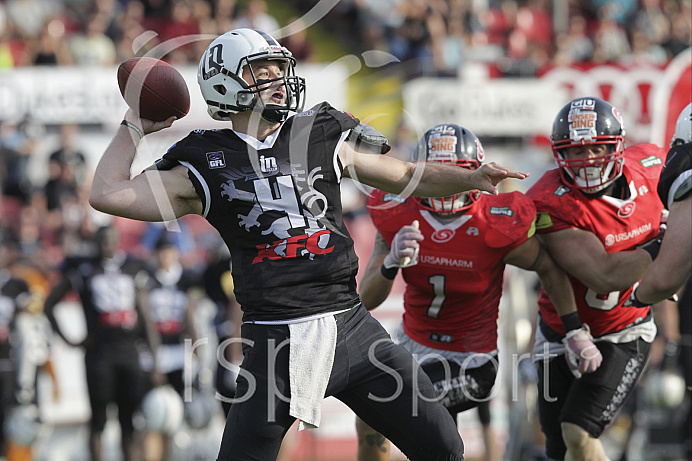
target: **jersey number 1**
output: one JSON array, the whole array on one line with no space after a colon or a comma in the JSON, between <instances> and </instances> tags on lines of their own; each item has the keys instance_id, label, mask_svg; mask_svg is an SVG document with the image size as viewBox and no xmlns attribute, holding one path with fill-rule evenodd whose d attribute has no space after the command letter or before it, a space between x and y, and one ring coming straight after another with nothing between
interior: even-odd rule
<instances>
[{"instance_id":1,"label":"jersey number 1","mask_svg":"<svg viewBox=\"0 0 692 461\"><path fill-rule=\"evenodd\" d=\"M434 318L439 318L440 312L446 297L445 290L446 276L439 274L437 275L433 275L428 278L428 282L433 288L433 292L434 296L428 308L427 313L428 316Z\"/></svg>"}]
</instances>

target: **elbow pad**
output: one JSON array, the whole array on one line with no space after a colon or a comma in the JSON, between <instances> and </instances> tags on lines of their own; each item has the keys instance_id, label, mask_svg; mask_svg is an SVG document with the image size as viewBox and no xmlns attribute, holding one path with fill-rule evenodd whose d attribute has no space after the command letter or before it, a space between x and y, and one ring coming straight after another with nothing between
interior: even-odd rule
<instances>
[{"instance_id":1,"label":"elbow pad","mask_svg":"<svg viewBox=\"0 0 692 461\"><path fill-rule=\"evenodd\" d=\"M364 145L368 150L372 150L378 153L386 154L391 148L386 137L370 126L360 122L356 127L351 130L346 140L356 149Z\"/></svg>"}]
</instances>

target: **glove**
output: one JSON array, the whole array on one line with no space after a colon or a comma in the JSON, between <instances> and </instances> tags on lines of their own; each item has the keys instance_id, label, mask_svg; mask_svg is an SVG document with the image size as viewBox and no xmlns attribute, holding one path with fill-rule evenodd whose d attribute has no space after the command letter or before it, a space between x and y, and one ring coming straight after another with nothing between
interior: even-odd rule
<instances>
[{"instance_id":1,"label":"glove","mask_svg":"<svg viewBox=\"0 0 692 461\"><path fill-rule=\"evenodd\" d=\"M570 370L577 379L581 378L582 374L596 371L601 364L603 359L601 353L594 343L588 325L583 324L581 328L569 331L566 336L562 341L566 348L565 356Z\"/></svg>"},{"instance_id":2,"label":"glove","mask_svg":"<svg viewBox=\"0 0 692 461\"><path fill-rule=\"evenodd\" d=\"M626 307L633 307L640 308L647 307L650 305L639 301L636 295L636 291L640 283L641 282L636 282L633 286L632 292L629 297L625 302L623 306Z\"/></svg>"},{"instance_id":3,"label":"glove","mask_svg":"<svg viewBox=\"0 0 692 461\"><path fill-rule=\"evenodd\" d=\"M636 247L639 249L642 249L646 251L650 254L652 261L656 258L659 252L660 248L667 226L665 223L661 223L660 230L658 235L652 239Z\"/></svg>"},{"instance_id":4,"label":"glove","mask_svg":"<svg viewBox=\"0 0 692 461\"><path fill-rule=\"evenodd\" d=\"M387 269L395 267L403 268L417 264L419 249L418 241L425 239L423 235L419 230L419 222L415 219L411 226L403 226L396 234L392 242L390 251L385 258L383 265Z\"/></svg>"},{"instance_id":5,"label":"glove","mask_svg":"<svg viewBox=\"0 0 692 461\"><path fill-rule=\"evenodd\" d=\"M644 303L638 299L636 293L639 286L641 282L636 282L633 286L632 292L628 298L623 305L625 307L633 307L640 308L647 307L651 304ZM670 298L668 298L669 301L678 302L679 298L677 294L673 294Z\"/></svg>"}]
</instances>

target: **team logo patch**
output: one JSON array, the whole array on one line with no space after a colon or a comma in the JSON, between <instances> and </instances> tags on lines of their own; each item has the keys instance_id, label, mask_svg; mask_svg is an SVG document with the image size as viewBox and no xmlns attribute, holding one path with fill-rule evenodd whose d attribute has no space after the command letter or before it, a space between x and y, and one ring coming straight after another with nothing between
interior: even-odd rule
<instances>
[{"instance_id":1,"label":"team logo patch","mask_svg":"<svg viewBox=\"0 0 692 461\"><path fill-rule=\"evenodd\" d=\"M662 159L654 155L652 155L644 159L640 160L640 162L644 168L648 168L653 166L660 165L663 163Z\"/></svg>"},{"instance_id":2,"label":"team logo patch","mask_svg":"<svg viewBox=\"0 0 692 461\"><path fill-rule=\"evenodd\" d=\"M429 339L432 341L447 344L449 344L453 342L454 338L452 335L446 334L434 333L434 332L429 334Z\"/></svg>"},{"instance_id":3,"label":"team logo patch","mask_svg":"<svg viewBox=\"0 0 692 461\"><path fill-rule=\"evenodd\" d=\"M386 202L391 202L404 203L406 200L406 198L400 195L391 193L385 193L383 197L383 202L388 203Z\"/></svg>"},{"instance_id":4,"label":"team logo patch","mask_svg":"<svg viewBox=\"0 0 692 461\"><path fill-rule=\"evenodd\" d=\"M224 155L222 151L218 151L216 152L207 152L206 155L208 163L210 169L214 169L223 168L226 166L225 159Z\"/></svg>"},{"instance_id":5,"label":"team logo patch","mask_svg":"<svg viewBox=\"0 0 692 461\"><path fill-rule=\"evenodd\" d=\"M631 216L634 212L636 205L634 202L630 201L625 203L618 209L618 214L617 212L618 217L623 218L627 218Z\"/></svg>"},{"instance_id":6,"label":"team logo patch","mask_svg":"<svg viewBox=\"0 0 692 461\"><path fill-rule=\"evenodd\" d=\"M479 231L477 227L469 227L466 232L467 235L472 236L477 236L479 235Z\"/></svg>"},{"instance_id":7,"label":"team logo patch","mask_svg":"<svg viewBox=\"0 0 692 461\"><path fill-rule=\"evenodd\" d=\"M259 157L260 164L260 168L263 173L272 173L278 171L277 161L276 161L275 157L266 157L263 155Z\"/></svg>"},{"instance_id":8,"label":"team logo patch","mask_svg":"<svg viewBox=\"0 0 692 461\"><path fill-rule=\"evenodd\" d=\"M496 207L492 206L491 208L490 206L490 214L497 215L505 215L510 217L513 216L514 212L511 208L507 207Z\"/></svg>"},{"instance_id":9,"label":"team logo patch","mask_svg":"<svg viewBox=\"0 0 692 461\"><path fill-rule=\"evenodd\" d=\"M311 109L300 113L295 114L295 117L303 117L310 116L314 115L315 111Z\"/></svg>"},{"instance_id":10,"label":"team logo patch","mask_svg":"<svg viewBox=\"0 0 692 461\"><path fill-rule=\"evenodd\" d=\"M563 185L560 185L553 193L553 195L559 196L563 196L567 193L571 191L571 189Z\"/></svg>"},{"instance_id":11,"label":"team logo patch","mask_svg":"<svg viewBox=\"0 0 692 461\"><path fill-rule=\"evenodd\" d=\"M438 230L433 233L431 237L432 240L437 243L444 243L450 241L455 235L455 230L451 229L445 229Z\"/></svg>"}]
</instances>

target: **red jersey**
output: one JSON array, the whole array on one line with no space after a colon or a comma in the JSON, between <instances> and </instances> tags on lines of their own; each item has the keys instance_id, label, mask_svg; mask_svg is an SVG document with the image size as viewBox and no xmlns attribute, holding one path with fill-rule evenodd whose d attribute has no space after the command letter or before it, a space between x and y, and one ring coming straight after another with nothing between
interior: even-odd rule
<instances>
[{"instance_id":1,"label":"red jersey","mask_svg":"<svg viewBox=\"0 0 692 461\"><path fill-rule=\"evenodd\" d=\"M406 334L420 344L437 349L461 352L491 352L497 348L497 327L498 307L502 292L504 267L503 258L510 252L533 235L536 211L531 199L518 192L506 193L496 196L483 193L466 213L450 221L440 222L435 218L434 213L423 208L418 199L410 198L395 205L393 201L396 195L375 191L368 202L372 219L379 232L390 245L397 232L417 219L425 239L421 242L417 265L401 270L405 281L403 326Z\"/></svg>"},{"instance_id":2,"label":"red jersey","mask_svg":"<svg viewBox=\"0 0 692 461\"><path fill-rule=\"evenodd\" d=\"M607 196L592 198L564 184L557 169L548 171L526 194L533 199L538 211L536 230L540 233L549 233L570 228L578 228L591 232L600 239L608 253L630 250L658 235L663 207L656 190L666 151L652 144L637 144L626 149L623 173L629 187L629 197L625 200ZM588 324L595 337L619 331L639 321L648 315L648 309L639 309L622 306L630 295L631 287L623 291L603 294L595 292L570 275L581 322ZM564 329L558 314L543 290L539 299L539 308L543 321L556 332L564 335Z\"/></svg>"}]
</instances>

